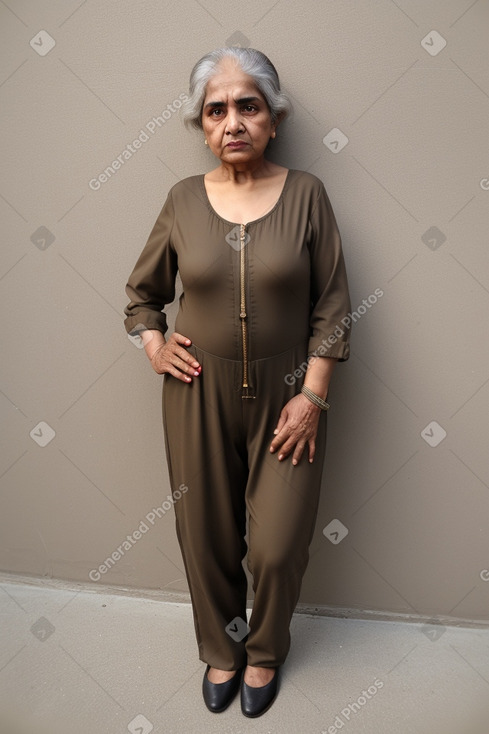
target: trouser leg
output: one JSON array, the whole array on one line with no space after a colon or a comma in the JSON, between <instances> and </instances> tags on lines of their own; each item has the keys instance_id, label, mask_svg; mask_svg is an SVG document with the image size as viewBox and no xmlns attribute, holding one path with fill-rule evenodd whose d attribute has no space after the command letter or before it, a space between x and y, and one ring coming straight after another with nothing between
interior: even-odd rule
<instances>
[{"instance_id":1,"label":"trouser leg","mask_svg":"<svg viewBox=\"0 0 489 734\"><path fill-rule=\"evenodd\" d=\"M313 535L317 514L326 439L326 413L321 413L316 445L316 458L310 465L306 452L297 466L292 466L291 457L279 462L276 454L269 454L269 447L280 412L287 401L299 391L299 385L288 386L282 381L286 374L292 372L301 361L292 353L286 356L286 362L281 368L275 359L256 364L255 380L260 403L267 396L268 410L261 409L258 399L247 405L248 415L248 448L250 472L246 492L246 502L249 513L248 567L253 576L254 601L246 647L248 665L276 668L285 661L290 645L290 624L293 612L299 598L302 580L309 558L309 546Z\"/></svg>"},{"instance_id":2,"label":"trouser leg","mask_svg":"<svg viewBox=\"0 0 489 734\"><path fill-rule=\"evenodd\" d=\"M244 495L248 470L242 441L241 404L237 366L234 361L218 360L193 346L189 349L202 365L202 374L189 385L170 377L166 377L163 392L163 413L167 454L171 485L174 495L182 483L189 489L175 501L176 529L190 590L196 635L200 659L219 669L234 670L246 664L246 655L242 624L232 625L231 634L225 630L235 618L246 621L247 578L242 563L246 550L246 510Z\"/></svg>"}]
</instances>

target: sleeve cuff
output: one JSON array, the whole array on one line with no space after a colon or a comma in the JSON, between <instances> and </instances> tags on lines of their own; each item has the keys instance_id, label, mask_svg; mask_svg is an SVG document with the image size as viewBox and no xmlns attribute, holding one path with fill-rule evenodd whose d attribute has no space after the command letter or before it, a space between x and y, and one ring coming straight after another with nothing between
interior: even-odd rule
<instances>
[{"instance_id":1,"label":"sleeve cuff","mask_svg":"<svg viewBox=\"0 0 489 734\"><path fill-rule=\"evenodd\" d=\"M346 341L340 340L333 334L325 338L321 338L320 336L314 336L309 339L308 346L308 356L321 357L326 357L338 359L338 361L347 361L350 356L350 344Z\"/></svg>"},{"instance_id":2,"label":"sleeve cuff","mask_svg":"<svg viewBox=\"0 0 489 734\"><path fill-rule=\"evenodd\" d=\"M153 311L145 311L144 313L134 314L127 317L124 321L124 325L127 332L130 336L137 336L142 330L157 330L165 334L168 329L165 313Z\"/></svg>"}]
</instances>

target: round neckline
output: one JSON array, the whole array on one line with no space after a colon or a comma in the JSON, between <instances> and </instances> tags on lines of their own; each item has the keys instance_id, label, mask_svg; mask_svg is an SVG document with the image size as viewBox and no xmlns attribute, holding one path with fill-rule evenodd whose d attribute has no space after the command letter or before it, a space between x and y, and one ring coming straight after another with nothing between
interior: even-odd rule
<instances>
[{"instance_id":1,"label":"round neckline","mask_svg":"<svg viewBox=\"0 0 489 734\"><path fill-rule=\"evenodd\" d=\"M247 227L250 225L260 222L273 214L281 202L289 182L291 172L295 169L287 169L287 174L279 196L272 208L265 214L257 219L251 220L245 223L239 222L231 222L220 215L213 207L208 196L205 184L205 174L200 174L200 180L201 186L206 203L210 211L221 221L231 226L239 226L243 224Z\"/></svg>"}]
</instances>

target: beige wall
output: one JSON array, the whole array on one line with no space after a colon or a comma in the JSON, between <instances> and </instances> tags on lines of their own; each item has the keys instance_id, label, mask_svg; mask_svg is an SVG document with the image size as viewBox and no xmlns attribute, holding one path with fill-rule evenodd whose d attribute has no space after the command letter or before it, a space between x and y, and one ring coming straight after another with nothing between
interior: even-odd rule
<instances>
[{"instance_id":1,"label":"beige wall","mask_svg":"<svg viewBox=\"0 0 489 734\"><path fill-rule=\"evenodd\" d=\"M301 599L304 604L482 621L488 618L489 590L489 466L487 454L489 256L487 250L489 175L487 148L489 89L488 0L312 1L278 0L153 2L52 0L41 3L13 0L0 6L3 63L0 81L2 182L0 208L4 229L0 275L3 349L0 406L3 425L0 473L0 569L16 574L90 583L90 575L130 534L132 545L110 571L92 585L178 592L187 590L171 509L151 524L146 516L169 495L161 422L161 380L123 331L124 285L170 187L181 178L216 166L200 135L185 131L176 113L155 130L111 178L96 188L89 185L150 123L185 92L191 65L209 49L238 42L259 48L270 56L295 104L295 117L280 127L273 158L287 166L311 171L325 182L341 230L355 308L379 288L384 294L363 312L354 328L350 361L337 367L331 392L328 451L319 517ZM344 148L333 153L322 139L336 127L350 140ZM322 529L341 521L349 533L334 545ZM148 529L137 541L134 533L143 522Z\"/></svg>"}]
</instances>

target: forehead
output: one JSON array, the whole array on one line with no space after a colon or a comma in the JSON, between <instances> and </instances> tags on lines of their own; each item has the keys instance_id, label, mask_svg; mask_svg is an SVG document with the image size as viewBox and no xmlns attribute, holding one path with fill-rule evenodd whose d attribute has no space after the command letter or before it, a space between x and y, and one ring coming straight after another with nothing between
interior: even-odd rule
<instances>
[{"instance_id":1,"label":"forehead","mask_svg":"<svg viewBox=\"0 0 489 734\"><path fill-rule=\"evenodd\" d=\"M245 73L237 63L232 59L227 58L221 61L217 67L215 73L210 79L206 87L206 100L211 98L222 101L229 96L234 98L243 97L252 93L263 100L263 96L256 86L252 77Z\"/></svg>"}]
</instances>

